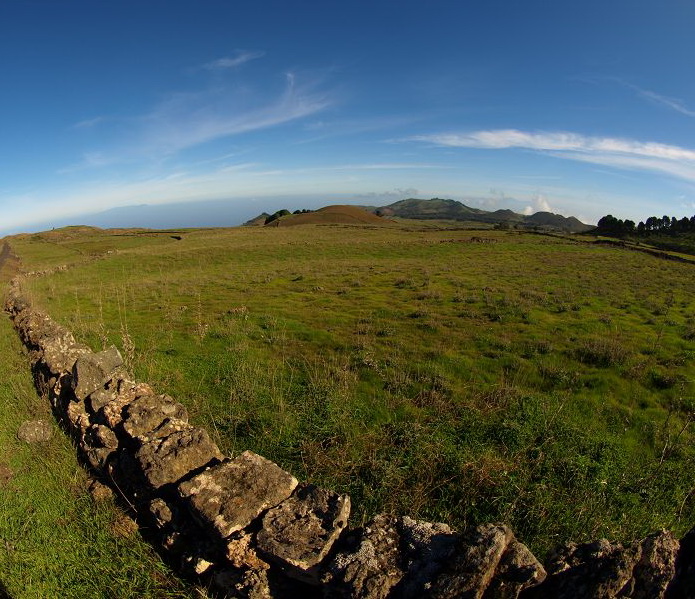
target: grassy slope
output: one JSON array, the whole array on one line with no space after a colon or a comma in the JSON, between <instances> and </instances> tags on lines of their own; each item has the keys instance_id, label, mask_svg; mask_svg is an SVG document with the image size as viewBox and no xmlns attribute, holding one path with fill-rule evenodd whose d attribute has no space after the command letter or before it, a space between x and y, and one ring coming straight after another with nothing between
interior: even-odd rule
<instances>
[{"instance_id":1,"label":"grassy slope","mask_svg":"<svg viewBox=\"0 0 695 599\"><path fill-rule=\"evenodd\" d=\"M143 597L191 597L195 592L172 576L151 548L123 525L123 513L110 501L96 503L86 491L86 473L77 464L74 451L66 436L57 430L49 442L30 446L15 437L22 421L41 418L53 422L48 406L38 398L33 387L27 358L9 320L4 316L0 321L0 355L3 365L3 375L0 379L0 532L0 584L14 599L55 597L68 598L103 597L120 598ZM2 281L6 280L7 272L2 272Z\"/></svg>"},{"instance_id":2,"label":"grassy slope","mask_svg":"<svg viewBox=\"0 0 695 599\"><path fill-rule=\"evenodd\" d=\"M665 525L681 533L695 522L695 455L691 430L695 345L695 279L692 265L665 262L639 253L573 243L557 238L498 232L376 230L336 226L311 226L294 228L191 231L178 242L164 235L115 237L97 233L65 239L58 233L15 241L14 248L34 268L73 262L79 267L28 283L36 302L96 347L116 342L139 376L188 404L195 420L215 433L222 448L233 453L250 448L280 463L299 476L352 494L356 521L385 509L460 525L491 520L507 520L538 552L568 538L585 539L602 535L625 540Z\"/></svg>"}]
</instances>

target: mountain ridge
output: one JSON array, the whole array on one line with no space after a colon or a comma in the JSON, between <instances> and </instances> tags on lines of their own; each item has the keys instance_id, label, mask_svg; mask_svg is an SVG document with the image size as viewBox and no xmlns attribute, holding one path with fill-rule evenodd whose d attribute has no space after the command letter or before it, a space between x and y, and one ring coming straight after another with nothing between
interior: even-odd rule
<instances>
[{"instance_id":1,"label":"mountain ridge","mask_svg":"<svg viewBox=\"0 0 695 599\"><path fill-rule=\"evenodd\" d=\"M520 214L508 209L501 209L494 211L488 211L470 207L456 200L436 198L426 200L415 198L407 198L382 207L374 208L374 212L382 216L388 216L426 220L453 220L479 222L491 224L508 225L516 225L531 228L537 227L575 233L590 231L594 226L583 223L573 216L568 217L546 211L542 211L529 215Z\"/></svg>"}]
</instances>

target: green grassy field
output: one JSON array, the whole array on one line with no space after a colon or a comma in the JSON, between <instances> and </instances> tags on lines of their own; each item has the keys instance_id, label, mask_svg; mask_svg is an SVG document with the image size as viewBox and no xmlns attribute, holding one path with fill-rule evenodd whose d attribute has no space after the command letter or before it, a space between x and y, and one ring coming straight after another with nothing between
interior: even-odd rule
<instances>
[{"instance_id":1,"label":"green grassy field","mask_svg":"<svg viewBox=\"0 0 695 599\"><path fill-rule=\"evenodd\" d=\"M22 421L40 419L53 421L49 406L37 397L32 382L28 359L8 318L1 318L0 323L0 355L3 361L3 374L0 387L0 597L10 596L16 599L75 598L148 598L205 597L204 593L184 584L165 567L151 547L143 541L123 512L110 500L95 501L87 491L87 475L77 462L74 448L56 426L53 437L47 442L31 445L18 439L16 433ZM4 271L0 278L6 280Z\"/></svg>"},{"instance_id":2,"label":"green grassy field","mask_svg":"<svg viewBox=\"0 0 695 599\"><path fill-rule=\"evenodd\" d=\"M695 356L695 267L617 248L591 246L556 237L500 231L447 230L428 227L299 226L113 235L93 230L62 230L10 240L27 271L70 264L69 269L26 281L26 289L36 303L96 349L116 343L135 375L186 404L195 422L208 428L226 453L251 449L276 461L300 477L352 495L354 524L384 510L460 525L505 520L539 554L560 542L600 537L627 540L664 526L681 533L695 525L695 456L693 431Z\"/></svg>"}]
</instances>

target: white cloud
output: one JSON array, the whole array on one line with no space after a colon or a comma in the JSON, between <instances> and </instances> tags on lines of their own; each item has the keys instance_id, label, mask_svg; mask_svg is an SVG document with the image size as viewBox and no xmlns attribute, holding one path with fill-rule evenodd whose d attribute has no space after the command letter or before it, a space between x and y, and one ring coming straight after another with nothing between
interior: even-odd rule
<instances>
[{"instance_id":1,"label":"white cloud","mask_svg":"<svg viewBox=\"0 0 695 599\"><path fill-rule=\"evenodd\" d=\"M462 134L456 133L448 133L416 136L408 139L415 141L428 142L439 146L487 149L526 149L546 153L557 157L626 169L653 171L664 173L690 181L695 181L695 150L654 142L645 142L622 138L594 137L568 132L526 132L512 129L485 130Z\"/></svg>"},{"instance_id":2,"label":"white cloud","mask_svg":"<svg viewBox=\"0 0 695 599\"><path fill-rule=\"evenodd\" d=\"M232 57L223 57L212 61L203 65L203 68L209 70L233 69L242 65L249 61L263 57L265 53L261 51L237 51L236 55Z\"/></svg>"},{"instance_id":3,"label":"white cloud","mask_svg":"<svg viewBox=\"0 0 695 599\"><path fill-rule=\"evenodd\" d=\"M532 205L528 205L523 209L523 214L527 215L531 215L537 212L554 212L550 205L546 197L542 194L535 194L537 195L533 198Z\"/></svg>"}]
</instances>

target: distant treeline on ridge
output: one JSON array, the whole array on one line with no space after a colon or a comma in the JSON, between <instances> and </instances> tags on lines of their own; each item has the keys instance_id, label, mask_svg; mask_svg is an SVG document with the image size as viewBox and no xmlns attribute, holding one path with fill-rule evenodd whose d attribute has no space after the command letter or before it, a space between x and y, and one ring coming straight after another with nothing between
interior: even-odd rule
<instances>
[{"instance_id":1,"label":"distant treeline on ridge","mask_svg":"<svg viewBox=\"0 0 695 599\"><path fill-rule=\"evenodd\" d=\"M685 217L679 219L667 216L659 217L653 216L637 224L633 221L628 219L624 220L619 219L609 214L601 218L598 222L597 227L593 232L595 234L616 237L649 237L654 235L661 236L675 236L691 234L695 234L695 215L689 218Z\"/></svg>"}]
</instances>

